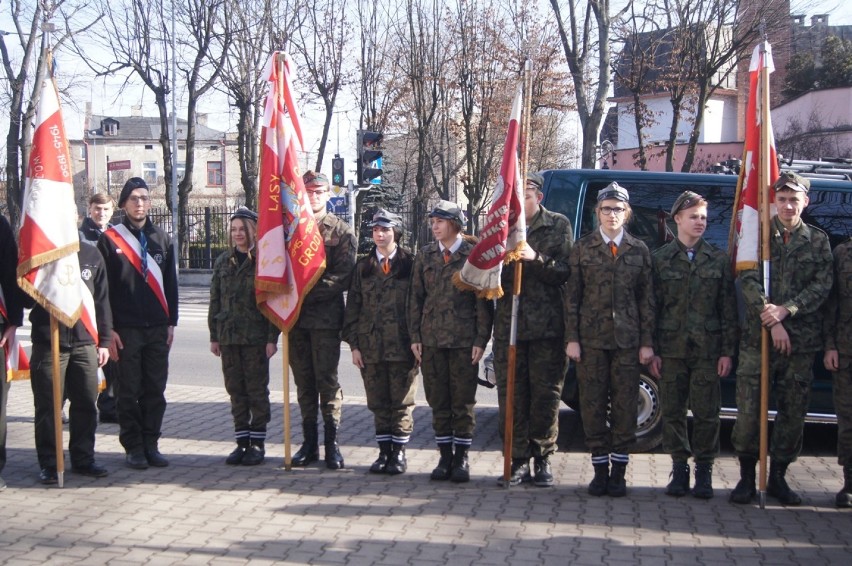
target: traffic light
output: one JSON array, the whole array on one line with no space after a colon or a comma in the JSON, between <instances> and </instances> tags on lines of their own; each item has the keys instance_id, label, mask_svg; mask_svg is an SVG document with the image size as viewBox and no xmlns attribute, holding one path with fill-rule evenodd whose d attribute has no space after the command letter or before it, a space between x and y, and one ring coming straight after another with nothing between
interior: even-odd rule
<instances>
[{"instance_id":1,"label":"traffic light","mask_svg":"<svg viewBox=\"0 0 852 566\"><path fill-rule=\"evenodd\" d=\"M374 180L382 175L382 169L376 167L376 162L381 160L383 154L381 150L383 135L382 133L362 130L358 130L357 149L358 154L356 170L357 170L357 181L359 186L372 184Z\"/></svg>"},{"instance_id":2,"label":"traffic light","mask_svg":"<svg viewBox=\"0 0 852 566\"><path fill-rule=\"evenodd\" d=\"M340 155L336 155L332 160L332 185L336 186L341 187L345 185L344 163L344 159L339 156Z\"/></svg>"}]
</instances>

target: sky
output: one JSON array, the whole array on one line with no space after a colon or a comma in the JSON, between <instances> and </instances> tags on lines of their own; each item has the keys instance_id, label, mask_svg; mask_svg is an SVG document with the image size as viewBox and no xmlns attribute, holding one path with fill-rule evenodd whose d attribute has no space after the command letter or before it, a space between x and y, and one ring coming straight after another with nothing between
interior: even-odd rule
<instances>
[{"instance_id":1,"label":"sky","mask_svg":"<svg viewBox=\"0 0 852 566\"><path fill-rule=\"evenodd\" d=\"M63 102L63 110L68 138L80 139L83 134L86 101L91 103L93 113L97 115L118 116L130 116L133 106L142 105L144 116L157 116L150 91L141 86L135 86L118 95L122 79L107 78L84 81L76 85ZM323 169L330 171L331 158L339 151L347 160L347 177L354 164L355 133L358 122L358 112L353 95L346 93L338 99L339 106L332 121ZM829 23L833 25L845 24L852 25L852 0L791 0L793 14L806 14L806 25L810 25L810 16L822 13L830 14ZM208 114L208 126L221 131L232 132L236 131L236 117L229 113L227 98L224 94L216 94L203 98L199 103L198 112ZM321 107L302 107L303 125L305 132L305 146L304 167L313 167L320 139L322 121L324 117ZM59 72L71 76L90 73L84 63L65 56L58 59ZM11 30L6 14L0 12L0 30ZM185 110L181 110L181 99L177 98L178 116L185 115Z\"/></svg>"}]
</instances>

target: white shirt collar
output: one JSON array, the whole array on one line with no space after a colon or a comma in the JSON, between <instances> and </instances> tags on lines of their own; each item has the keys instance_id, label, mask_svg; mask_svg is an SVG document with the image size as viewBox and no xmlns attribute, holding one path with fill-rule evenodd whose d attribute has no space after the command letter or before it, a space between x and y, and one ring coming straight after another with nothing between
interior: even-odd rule
<instances>
[{"instance_id":1,"label":"white shirt collar","mask_svg":"<svg viewBox=\"0 0 852 566\"><path fill-rule=\"evenodd\" d=\"M599 227L599 229L605 243L608 245L611 240L615 242L616 246L620 246L624 235L624 229L622 228L619 233L615 238L610 238L604 233L603 229Z\"/></svg>"},{"instance_id":2,"label":"white shirt collar","mask_svg":"<svg viewBox=\"0 0 852 566\"><path fill-rule=\"evenodd\" d=\"M398 250L398 246L397 245L387 258L388 260L392 260L395 256L396 255ZM384 258L377 246L376 251L376 255L378 260L380 264Z\"/></svg>"},{"instance_id":3,"label":"white shirt collar","mask_svg":"<svg viewBox=\"0 0 852 566\"><path fill-rule=\"evenodd\" d=\"M454 243L448 248L451 253L455 253L460 247L462 242L462 238L461 234L458 234L456 239ZM439 243L439 248L443 254L444 249L448 249L441 242L437 242Z\"/></svg>"}]
</instances>

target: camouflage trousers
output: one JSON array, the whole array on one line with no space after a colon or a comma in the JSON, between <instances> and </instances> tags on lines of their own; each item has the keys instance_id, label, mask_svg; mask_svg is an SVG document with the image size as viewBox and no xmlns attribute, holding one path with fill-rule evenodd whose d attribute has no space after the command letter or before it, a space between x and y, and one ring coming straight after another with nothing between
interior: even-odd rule
<instances>
[{"instance_id":1,"label":"camouflage trousers","mask_svg":"<svg viewBox=\"0 0 852 566\"><path fill-rule=\"evenodd\" d=\"M476 401L478 366L471 363L471 348L442 348L428 347L424 345L422 349L422 370L424 388L427 400L432 410L432 423L436 438L444 439L448 437L463 439L472 439L475 427L475 419L474 408Z\"/></svg>"},{"instance_id":2,"label":"camouflage trousers","mask_svg":"<svg viewBox=\"0 0 852 566\"><path fill-rule=\"evenodd\" d=\"M842 466L852 465L852 357L841 354L839 358L839 370L833 373L833 390L834 404L838 422L838 434L837 451L838 463Z\"/></svg>"},{"instance_id":3,"label":"camouflage trousers","mask_svg":"<svg viewBox=\"0 0 852 566\"><path fill-rule=\"evenodd\" d=\"M561 338L518 341L516 348L515 384L513 410L512 457L517 458L547 456L555 452L558 433L558 418L565 372L566 357ZM495 341L493 348L500 410L499 419L501 436L505 428L505 404L508 364L508 344Z\"/></svg>"},{"instance_id":4,"label":"camouflage trousers","mask_svg":"<svg viewBox=\"0 0 852 566\"><path fill-rule=\"evenodd\" d=\"M586 443L593 457L614 453L628 454L631 446L635 443L636 437L640 369L637 349L600 350L589 348L583 348L581 361L577 365L577 371L582 421L586 436Z\"/></svg>"},{"instance_id":5,"label":"camouflage trousers","mask_svg":"<svg viewBox=\"0 0 852 566\"><path fill-rule=\"evenodd\" d=\"M343 394L338 381L338 366L340 355L340 334L339 330L316 329L293 329L289 334L289 350L290 364L297 390L297 396L304 426L316 426L318 413L321 411L324 423L336 427L340 424Z\"/></svg>"},{"instance_id":6,"label":"camouflage trousers","mask_svg":"<svg viewBox=\"0 0 852 566\"><path fill-rule=\"evenodd\" d=\"M399 439L407 439L413 431L413 411L417 386L418 369L408 362L382 362L377 364L366 364L361 373L364 383L368 408L374 415L376 437L392 436Z\"/></svg>"},{"instance_id":7,"label":"camouflage trousers","mask_svg":"<svg viewBox=\"0 0 852 566\"><path fill-rule=\"evenodd\" d=\"M266 355L266 345L220 345L222 367L225 387L230 397L234 429L238 439L245 436L247 432L265 432L271 419L269 386L269 360Z\"/></svg>"},{"instance_id":8,"label":"camouflage trousers","mask_svg":"<svg viewBox=\"0 0 852 566\"><path fill-rule=\"evenodd\" d=\"M770 439L769 455L779 463L790 463L796 460L802 448L804 419L808 406L811 383L813 379L812 368L814 361L814 352L782 356L773 352L770 361L769 383L775 399L777 412ZM736 397L738 414L732 433L732 443L738 457L759 458L760 397L760 350L742 349L740 355L737 376Z\"/></svg>"},{"instance_id":9,"label":"camouflage trousers","mask_svg":"<svg viewBox=\"0 0 852 566\"><path fill-rule=\"evenodd\" d=\"M694 358L680 359L667 357L662 359L662 378L660 382L661 407L663 422L662 434L664 451L670 454L674 462L686 462L691 455L697 463L713 463L719 451L719 414L721 406L720 380L717 371L715 360ZM693 411L693 431L691 444L688 434L687 423L687 410Z\"/></svg>"}]
</instances>

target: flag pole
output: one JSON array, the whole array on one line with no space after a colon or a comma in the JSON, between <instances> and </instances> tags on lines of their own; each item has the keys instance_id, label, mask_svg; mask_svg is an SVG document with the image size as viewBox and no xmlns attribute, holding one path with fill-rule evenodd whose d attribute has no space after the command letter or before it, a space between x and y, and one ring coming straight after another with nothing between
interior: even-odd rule
<instances>
[{"instance_id":1,"label":"flag pole","mask_svg":"<svg viewBox=\"0 0 852 566\"><path fill-rule=\"evenodd\" d=\"M56 317L50 313L51 344L52 356L52 374L53 408L55 442L56 468L58 481L58 485L61 489L64 484L64 454L62 421L61 417L62 405L62 389L60 379L59 329Z\"/></svg>"},{"instance_id":2,"label":"flag pole","mask_svg":"<svg viewBox=\"0 0 852 566\"><path fill-rule=\"evenodd\" d=\"M513 282L510 330L507 360L507 379L505 403L504 443L503 450L504 455L503 484L506 488L510 487L513 435L514 413L514 399L517 357L517 319L522 283L523 267L522 260L515 260ZM523 187L525 182L528 165L529 146L528 141L531 100L531 62L527 57L524 68L524 105L521 123L520 136L520 179Z\"/></svg>"},{"instance_id":3,"label":"flag pole","mask_svg":"<svg viewBox=\"0 0 852 566\"><path fill-rule=\"evenodd\" d=\"M282 335L283 380L283 412L284 434L284 467L285 471L292 471L291 442L291 432L289 395L289 333L285 331Z\"/></svg>"},{"instance_id":4,"label":"flag pole","mask_svg":"<svg viewBox=\"0 0 852 566\"><path fill-rule=\"evenodd\" d=\"M769 107L769 74L766 63L766 41L761 44L761 57L762 63L759 76L760 134L758 179L760 211L761 258L765 296L770 300L771 294L771 281L770 272L771 260L770 237L770 196L769 192L770 176L770 156L769 145L771 132L766 131L770 122ZM759 447L759 504L761 509L765 509L766 493L768 439L768 408L769 374L770 331L762 325L761 334L760 412Z\"/></svg>"}]
</instances>

